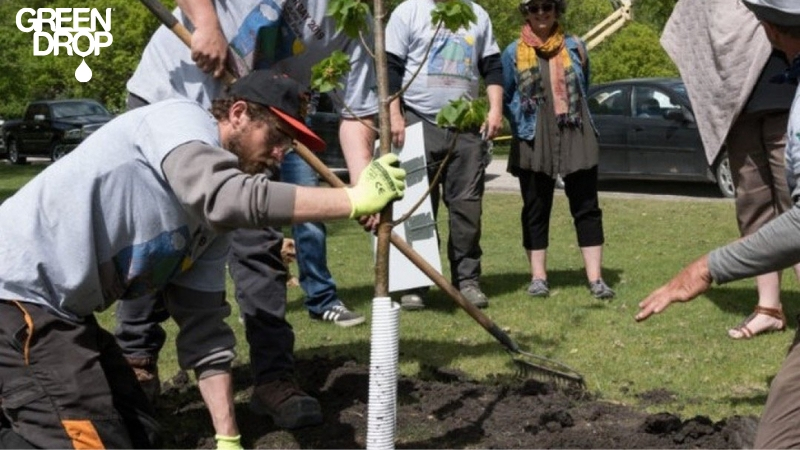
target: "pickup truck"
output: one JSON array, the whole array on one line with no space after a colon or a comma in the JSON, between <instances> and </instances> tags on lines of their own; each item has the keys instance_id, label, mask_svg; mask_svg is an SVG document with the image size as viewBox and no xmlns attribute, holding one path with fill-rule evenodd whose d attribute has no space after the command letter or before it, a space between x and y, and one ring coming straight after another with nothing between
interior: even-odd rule
<instances>
[{"instance_id":1,"label":"pickup truck","mask_svg":"<svg viewBox=\"0 0 800 450\"><path fill-rule=\"evenodd\" d=\"M8 159L14 164L24 164L28 156L44 156L56 161L73 149L84 139L114 117L112 114L97 101L88 99L36 101L28 104L23 119L7 120L2 124L2 139L5 146Z\"/></svg>"}]
</instances>

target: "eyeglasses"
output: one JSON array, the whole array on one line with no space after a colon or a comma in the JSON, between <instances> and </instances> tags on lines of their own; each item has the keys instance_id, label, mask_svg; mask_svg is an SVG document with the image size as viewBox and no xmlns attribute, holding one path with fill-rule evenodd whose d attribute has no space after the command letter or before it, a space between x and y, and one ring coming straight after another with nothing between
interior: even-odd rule
<instances>
[{"instance_id":1,"label":"eyeglasses","mask_svg":"<svg viewBox=\"0 0 800 450\"><path fill-rule=\"evenodd\" d=\"M268 145L273 146L277 146L284 149L284 151L294 147L294 139L292 134L286 130L281 126L276 124L271 128L278 132L273 135L271 135L269 140Z\"/></svg>"},{"instance_id":2,"label":"eyeglasses","mask_svg":"<svg viewBox=\"0 0 800 450\"><path fill-rule=\"evenodd\" d=\"M547 2L547 3L535 4L531 3L523 5L520 5L520 10L523 14L527 13L532 14L544 13L548 13L552 12L555 8L555 4Z\"/></svg>"}]
</instances>

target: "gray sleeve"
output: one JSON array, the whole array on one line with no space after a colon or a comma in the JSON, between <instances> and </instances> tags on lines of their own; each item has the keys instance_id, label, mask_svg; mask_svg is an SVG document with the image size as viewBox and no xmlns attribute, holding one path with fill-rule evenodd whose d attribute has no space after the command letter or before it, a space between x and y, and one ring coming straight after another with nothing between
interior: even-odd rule
<instances>
[{"instance_id":1,"label":"gray sleeve","mask_svg":"<svg viewBox=\"0 0 800 450\"><path fill-rule=\"evenodd\" d=\"M193 141L181 145L172 150L163 160L162 169L168 183L186 209L209 225L214 230L224 232L239 228L257 228L290 224L293 214L296 186L288 184L268 181L266 174L248 175L240 170L237 157L228 151L197 141Z\"/></svg>"},{"instance_id":2,"label":"gray sleeve","mask_svg":"<svg viewBox=\"0 0 800 450\"><path fill-rule=\"evenodd\" d=\"M713 280L720 284L736 280L755 276L786 268L800 262L800 207L796 203L791 209L762 227L755 233L735 242L710 252L708 259L709 270Z\"/></svg>"},{"instance_id":3,"label":"gray sleeve","mask_svg":"<svg viewBox=\"0 0 800 450\"><path fill-rule=\"evenodd\" d=\"M203 372L209 370L217 372L226 370L236 356L235 351L236 337L224 319L230 315L231 309L225 298L225 292L203 292L171 284L164 289L167 310L179 327L176 343L179 366L184 370L194 369L199 379L204 377Z\"/></svg>"}]
</instances>

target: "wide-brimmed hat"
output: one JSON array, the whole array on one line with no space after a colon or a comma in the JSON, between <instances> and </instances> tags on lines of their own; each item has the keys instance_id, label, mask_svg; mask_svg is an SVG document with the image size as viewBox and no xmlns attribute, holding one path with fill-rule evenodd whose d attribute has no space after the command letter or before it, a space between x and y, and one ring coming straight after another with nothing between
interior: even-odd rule
<instances>
[{"instance_id":1,"label":"wide-brimmed hat","mask_svg":"<svg viewBox=\"0 0 800 450\"><path fill-rule=\"evenodd\" d=\"M758 19L777 25L786 26L800 26L800 1L796 0L742 0L745 5L755 14Z\"/></svg>"},{"instance_id":2,"label":"wide-brimmed hat","mask_svg":"<svg viewBox=\"0 0 800 450\"><path fill-rule=\"evenodd\" d=\"M295 139L310 149L316 151L324 150L326 143L305 125L305 116L310 95L300 83L279 72L271 70L256 70L232 83L228 91L229 96L239 98L268 107L275 114L292 128Z\"/></svg>"}]
</instances>

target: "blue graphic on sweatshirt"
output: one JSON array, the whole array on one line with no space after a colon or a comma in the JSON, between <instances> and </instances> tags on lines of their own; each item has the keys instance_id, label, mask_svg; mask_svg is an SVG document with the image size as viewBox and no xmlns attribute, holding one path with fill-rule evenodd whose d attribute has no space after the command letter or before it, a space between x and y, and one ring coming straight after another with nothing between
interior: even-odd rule
<instances>
[{"instance_id":1,"label":"blue graphic on sweatshirt","mask_svg":"<svg viewBox=\"0 0 800 450\"><path fill-rule=\"evenodd\" d=\"M153 293L162 288L179 271L186 271L191 265L191 261L188 257L190 250L190 238L188 227L184 226L179 229L162 233L149 241L131 246L121 250L112 260L126 287L125 293L120 298L136 298Z\"/></svg>"}]
</instances>

